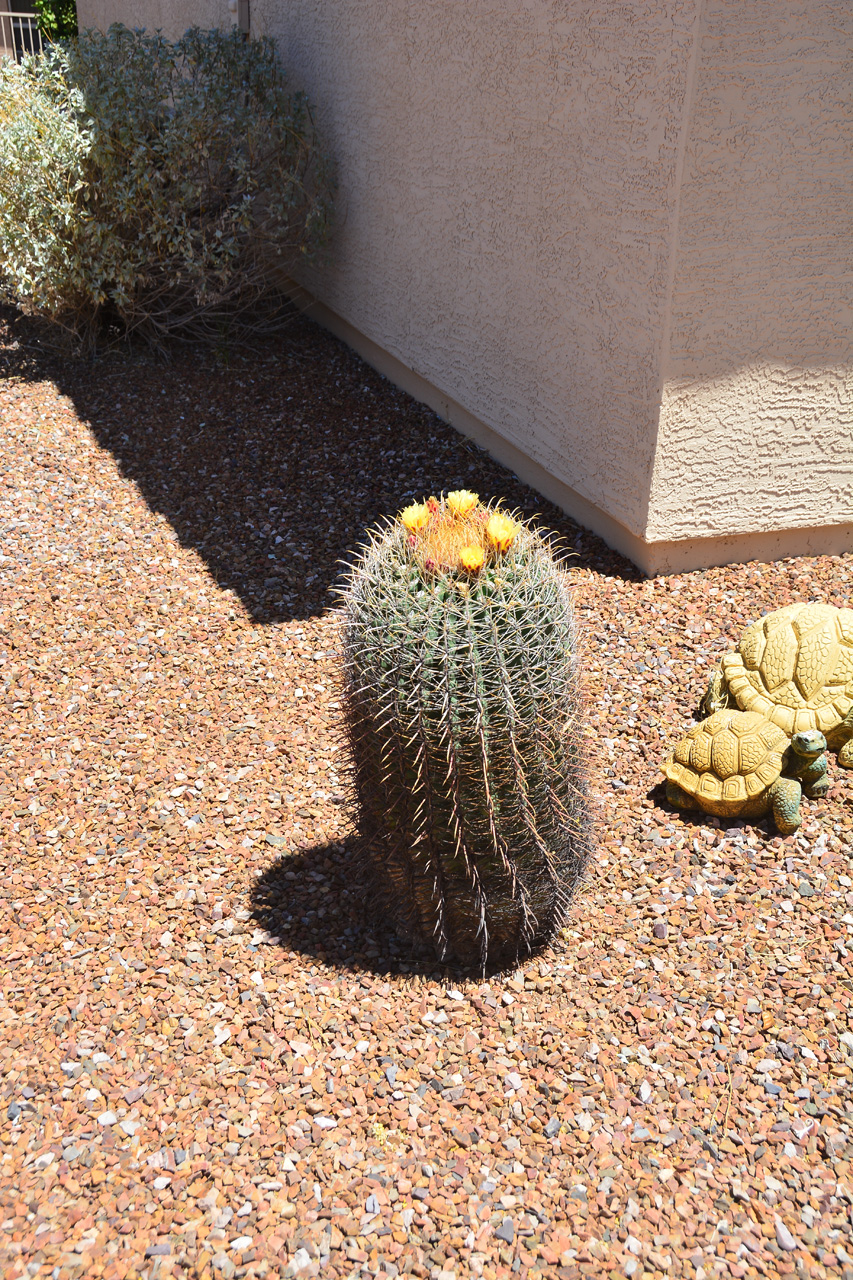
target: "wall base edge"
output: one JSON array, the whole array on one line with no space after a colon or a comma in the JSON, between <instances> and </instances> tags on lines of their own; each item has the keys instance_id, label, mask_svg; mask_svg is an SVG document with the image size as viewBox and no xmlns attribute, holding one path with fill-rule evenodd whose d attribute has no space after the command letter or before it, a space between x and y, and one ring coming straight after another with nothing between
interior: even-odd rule
<instances>
[{"instance_id":1,"label":"wall base edge","mask_svg":"<svg viewBox=\"0 0 853 1280\"><path fill-rule=\"evenodd\" d=\"M751 561L767 562L797 556L838 555L853 551L853 523L664 541L646 541L549 472L507 439L366 335L300 285L290 281L287 288L296 307L339 338L371 366L398 387L428 407L543 496L636 565L648 577L693 571L721 565Z\"/></svg>"}]
</instances>

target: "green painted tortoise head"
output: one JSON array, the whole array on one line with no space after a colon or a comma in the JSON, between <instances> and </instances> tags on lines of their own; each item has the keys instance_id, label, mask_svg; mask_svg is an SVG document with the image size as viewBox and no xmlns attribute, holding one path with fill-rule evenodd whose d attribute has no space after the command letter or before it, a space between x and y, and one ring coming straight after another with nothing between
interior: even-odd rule
<instances>
[{"instance_id":1,"label":"green painted tortoise head","mask_svg":"<svg viewBox=\"0 0 853 1280\"><path fill-rule=\"evenodd\" d=\"M791 750L806 762L812 762L827 750L827 742L823 733L815 728L795 733L791 740Z\"/></svg>"}]
</instances>

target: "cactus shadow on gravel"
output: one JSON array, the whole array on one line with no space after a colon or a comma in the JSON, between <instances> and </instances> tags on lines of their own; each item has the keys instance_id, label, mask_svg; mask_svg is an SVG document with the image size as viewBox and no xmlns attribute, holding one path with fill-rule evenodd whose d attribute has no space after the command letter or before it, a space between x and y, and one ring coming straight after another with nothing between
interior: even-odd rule
<instances>
[{"instance_id":1,"label":"cactus shadow on gravel","mask_svg":"<svg viewBox=\"0 0 853 1280\"><path fill-rule=\"evenodd\" d=\"M312 846L277 859L252 884L250 904L254 926L267 930L286 950L350 972L365 972L388 977L417 977L439 982L461 982L491 977L517 969L517 964L502 968L490 967L484 972L440 964L430 948L416 945L396 934L393 921L380 917L375 910L367 875L355 854L356 836L351 841ZM546 946L558 945L559 932ZM531 958L545 949L544 945L535 949Z\"/></svg>"},{"instance_id":2,"label":"cactus shadow on gravel","mask_svg":"<svg viewBox=\"0 0 853 1280\"><path fill-rule=\"evenodd\" d=\"M350 844L331 843L311 847L278 859L253 883L250 903L254 924L268 931L286 949L343 969L389 976L410 974L441 981L451 973L428 951L414 952L410 944L397 936L392 926L371 914L368 883Z\"/></svg>"}]
</instances>

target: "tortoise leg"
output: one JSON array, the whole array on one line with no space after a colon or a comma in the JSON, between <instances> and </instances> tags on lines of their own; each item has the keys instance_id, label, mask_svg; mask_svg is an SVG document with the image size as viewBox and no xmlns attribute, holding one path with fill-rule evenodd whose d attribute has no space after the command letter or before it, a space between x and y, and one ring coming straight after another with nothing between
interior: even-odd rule
<instances>
[{"instance_id":1,"label":"tortoise leg","mask_svg":"<svg viewBox=\"0 0 853 1280\"><path fill-rule=\"evenodd\" d=\"M699 807L692 796L681 788L678 784L672 781L667 781L666 788L666 794L668 802L674 807L678 809L695 809Z\"/></svg>"},{"instance_id":2,"label":"tortoise leg","mask_svg":"<svg viewBox=\"0 0 853 1280\"><path fill-rule=\"evenodd\" d=\"M771 786L768 793L771 811L779 833L784 836L791 834L798 829L801 824L800 804L802 793L800 782L794 779L780 777Z\"/></svg>"},{"instance_id":3,"label":"tortoise leg","mask_svg":"<svg viewBox=\"0 0 853 1280\"><path fill-rule=\"evenodd\" d=\"M841 741L837 756L838 763L842 768L853 769L853 707L833 733L834 738Z\"/></svg>"},{"instance_id":4,"label":"tortoise leg","mask_svg":"<svg viewBox=\"0 0 853 1280\"><path fill-rule=\"evenodd\" d=\"M818 799L825 797L829 790L831 785L831 780L825 771L822 776L813 783L803 785L803 790L806 795L811 798Z\"/></svg>"},{"instance_id":5,"label":"tortoise leg","mask_svg":"<svg viewBox=\"0 0 853 1280\"><path fill-rule=\"evenodd\" d=\"M803 768L798 774L804 792L808 797L817 798L825 796L829 789L830 785L825 754L823 754Z\"/></svg>"},{"instance_id":6,"label":"tortoise leg","mask_svg":"<svg viewBox=\"0 0 853 1280\"><path fill-rule=\"evenodd\" d=\"M718 666L711 678L706 692L700 704L700 709L704 715L708 716L719 710L724 709L731 705L731 700L724 677L722 667Z\"/></svg>"}]
</instances>

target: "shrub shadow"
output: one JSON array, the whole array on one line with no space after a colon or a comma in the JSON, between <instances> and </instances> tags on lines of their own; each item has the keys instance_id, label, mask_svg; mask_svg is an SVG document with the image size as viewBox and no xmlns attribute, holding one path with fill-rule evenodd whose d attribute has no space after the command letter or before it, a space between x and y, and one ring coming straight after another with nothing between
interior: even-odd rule
<instances>
[{"instance_id":1,"label":"shrub shadow","mask_svg":"<svg viewBox=\"0 0 853 1280\"><path fill-rule=\"evenodd\" d=\"M168 520L182 545L198 553L219 588L234 592L255 622L272 623L318 614L330 606L330 591L369 527L418 497L462 487L501 497L554 532L575 564L631 581L643 579L639 570L538 495L420 403L400 391L326 331L296 312L285 334L237 349L176 346L168 363L132 346L88 360L59 357L46 343L43 327L9 308L0 309L0 377L26 381L53 380L101 446L114 456L123 475L135 484L151 511Z\"/></svg>"}]
</instances>

